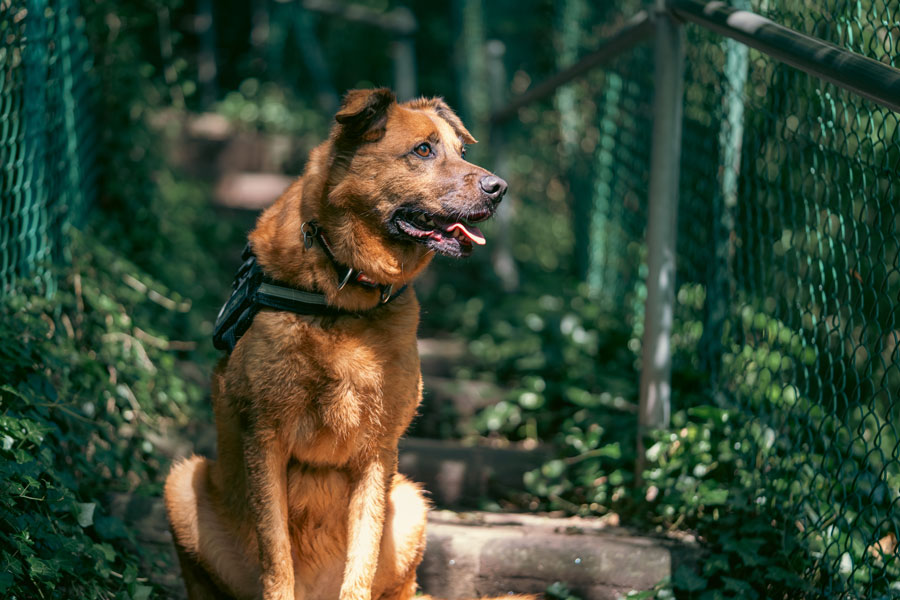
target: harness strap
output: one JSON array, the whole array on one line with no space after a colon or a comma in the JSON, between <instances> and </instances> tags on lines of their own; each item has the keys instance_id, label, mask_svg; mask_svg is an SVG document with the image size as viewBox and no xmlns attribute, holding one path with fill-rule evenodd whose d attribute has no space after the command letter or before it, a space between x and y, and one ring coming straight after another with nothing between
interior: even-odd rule
<instances>
[{"instance_id":1,"label":"harness strap","mask_svg":"<svg viewBox=\"0 0 900 600\"><path fill-rule=\"evenodd\" d=\"M258 262L249 242L242 253L242 264L234 278L232 294L220 310L216 320L213 337L214 346L218 349L231 352L239 339L249 328L256 314L263 308L292 312L296 314L338 316L344 315L359 316L369 311L349 311L329 305L324 294L299 289L266 276ZM391 286L376 286L369 287L382 287L382 299L378 306L391 301L403 293L407 286L403 286L397 293L391 293ZM385 287L388 291L386 297Z\"/></svg>"}]
</instances>

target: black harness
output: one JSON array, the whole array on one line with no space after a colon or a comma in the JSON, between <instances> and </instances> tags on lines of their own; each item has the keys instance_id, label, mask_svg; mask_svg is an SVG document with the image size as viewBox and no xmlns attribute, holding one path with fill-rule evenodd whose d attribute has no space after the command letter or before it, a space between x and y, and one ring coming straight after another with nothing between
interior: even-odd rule
<instances>
[{"instance_id":1,"label":"black harness","mask_svg":"<svg viewBox=\"0 0 900 600\"><path fill-rule=\"evenodd\" d=\"M249 242L242 253L242 264L234 278L232 294L220 310L216 320L213 337L214 346L218 349L231 352L240 338L249 328L256 314L263 308L267 308L307 315L334 316L359 316L369 311L358 312L341 309L328 304L325 295L296 288L267 276L259 264ZM391 285L377 284L359 271L338 262L320 228L314 220L302 225L304 246L307 250L317 241L337 271L339 290L351 282L361 286L381 289L381 300L378 306L392 301L406 290L406 285L393 294Z\"/></svg>"}]
</instances>

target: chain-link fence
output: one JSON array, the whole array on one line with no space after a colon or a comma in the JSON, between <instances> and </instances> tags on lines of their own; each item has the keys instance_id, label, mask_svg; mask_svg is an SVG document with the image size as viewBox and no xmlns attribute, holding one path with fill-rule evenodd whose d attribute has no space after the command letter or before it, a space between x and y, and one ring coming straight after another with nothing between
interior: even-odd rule
<instances>
[{"instance_id":1,"label":"chain-link fence","mask_svg":"<svg viewBox=\"0 0 900 600\"><path fill-rule=\"evenodd\" d=\"M643 66L652 61L652 48L640 46L606 67L600 95L597 101L600 133L595 166L596 179L595 202L591 228L595 235L591 242L589 283L594 289L603 290L603 296L614 305L640 309L643 289L639 284L647 274L641 272L644 256L643 237L646 220L646 201L648 192L650 133L653 93L652 72Z\"/></svg>"},{"instance_id":2,"label":"chain-link fence","mask_svg":"<svg viewBox=\"0 0 900 600\"><path fill-rule=\"evenodd\" d=\"M799 542L814 561L804 574L817 596L882 598L900 595L900 196L900 114L842 88L802 72L762 52L695 25L687 25L678 224L674 359L708 374L710 392L723 406L736 409L753 435L736 445L759 475L757 501L778 512L785 541ZM640 46L604 68L604 89L598 101L601 135L592 245L591 282L631 315L643 289L642 259L651 145L652 60ZM900 5L891 2L833 0L812 5L737 4L795 29L894 67L900 59Z\"/></svg>"},{"instance_id":3,"label":"chain-link fence","mask_svg":"<svg viewBox=\"0 0 900 600\"><path fill-rule=\"evenodd\" d=\"M76 0L0 0L0 180L0 290L8 290L16 277L34 277L43 281L48 290L54 286L46 266L62 257L65 251L63 240L66 227L83 213L93 188L92 152L94 132L90 122L88 70L90 59Z\"/></svg>"}]
</instances>

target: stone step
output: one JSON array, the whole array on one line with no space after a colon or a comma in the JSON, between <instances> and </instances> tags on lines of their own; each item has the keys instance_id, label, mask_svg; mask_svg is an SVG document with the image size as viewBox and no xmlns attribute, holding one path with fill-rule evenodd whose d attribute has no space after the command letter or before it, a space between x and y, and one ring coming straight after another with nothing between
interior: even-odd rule
<instances>
[{"instance_id":1,"label":"stone step","mask_svg":"<svg viewBox=\"0 0 900 600\"><path fill-rule=\"evenodd\" d=\"M554 582L560 581L582 600L613 600L624 596L628 591L648 589L672 574L679 564L694 562L698 550L694 545L637 535L630 531L610 524L613 519L555 518L535 515L433 511L429 518L426 554L418 570L419 583L424 592L449 600L515 593L542 593Z\"/></svg>"},{"instance_id":2,"label":"stone step","mask_svg":"<svg viewBox=\"0 0 900 600\"><path fill-rule=\"evenodd\" d=\"M418 339L418 347L424 384L423 400L409 433L418 437L435 438L458 435L460 424L469 423L477 412L504 399L509 394L507 390L491 382L461 379L455 376L455 368L464 363L469 355L466 343L459 339L424 337Z\"/></svg>"},{"instance_id":3,"label":"stone step","mask_svg":"<svg viewBox=\"0 0 900 600\"><path fill-rule=\"evenodd\" d=\"M695 544L648 537L614 525L615 518L561 518L524 514L471 512L460 513L437 509L429 514L426 552L417 573L420 587L425 593L448 600L514 593L542 593L554 582L560 581L582 600L615 600L631 590L647 589L672 574L680 564L695 564L698 550ZM163 570L152 582L165 588L168 597L178 600L185 598L161 498L151 498L114 493L109 500L109 510L136 530L138 543L144 547L146 556L159 560L166 553L173 568Z\"/></svg>"},{"instance_id":4,"label":"stone step","mask_svg":"<svg viewBox=\"0 0 900 600\"><path fill-rule=\"evenodd\" d=\"M423 484L434 504L443 508L478 508L486 500L498 500L523 489L523 474L538 467L551 458L550 448L540 446L530 450L515 448L497 448L482 446L467 446L455 441L417 438L405 438L400 441L399 471L414 481Z\"/></svg>"},{"instance_id":5,"label":"stone step","mask_svg":"<svg viewBox=\"0 0 900 600\"><path fill-rule=\"evenodd\" d=\"M270 173L255 173L240 172L224 174L216 181L213 198L216 205L228 208L255 211L259 211L271 205L287 188L296 178Z\"/></svg>"}]
</instances>

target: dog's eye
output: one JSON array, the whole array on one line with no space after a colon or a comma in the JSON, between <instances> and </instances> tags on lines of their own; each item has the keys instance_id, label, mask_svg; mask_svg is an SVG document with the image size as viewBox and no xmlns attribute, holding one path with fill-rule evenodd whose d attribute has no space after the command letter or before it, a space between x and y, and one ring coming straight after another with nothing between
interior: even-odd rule
<instances>
[{"instance_id":1,"label":"dog's eye","mask_svg":"<svg viewBox=\"0 0 900 600\"><path fill-rule=\"evenodd\" d=\"M426 143L421 143L414 148L414 152L418 155L423 158L428 157L432 154L432 148L430 144Z\"/></svg>"}]
</instances>

